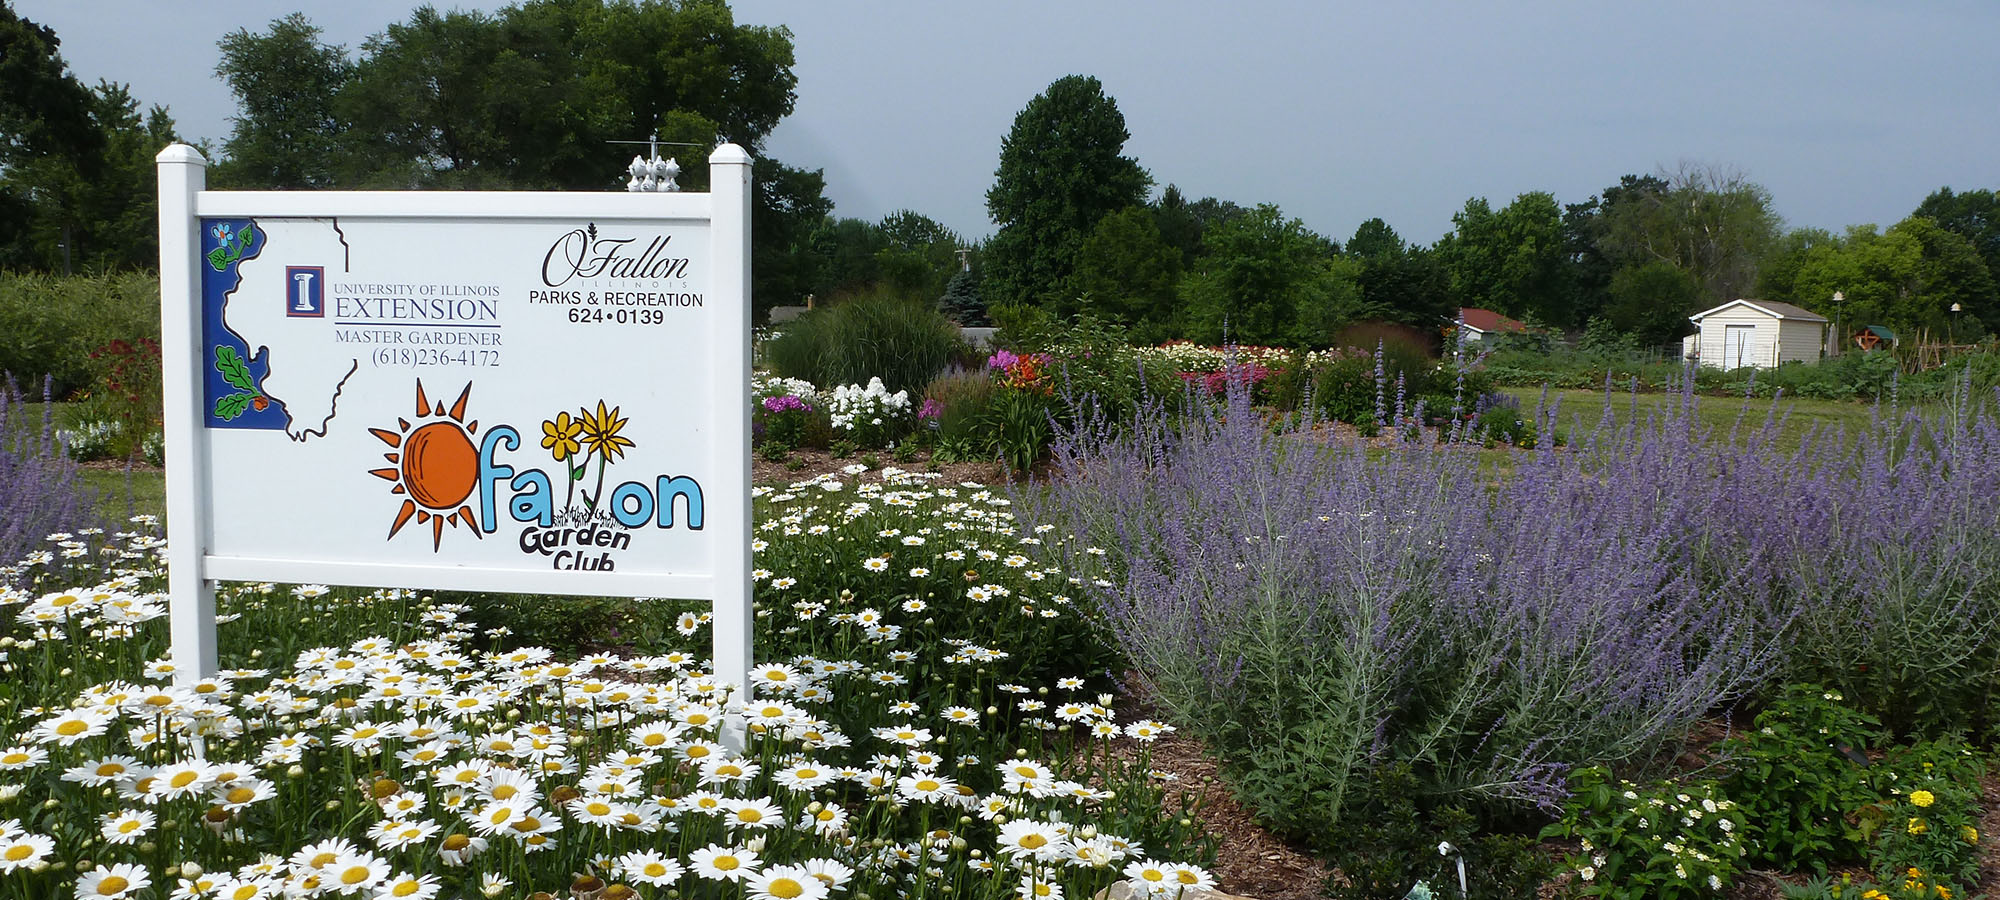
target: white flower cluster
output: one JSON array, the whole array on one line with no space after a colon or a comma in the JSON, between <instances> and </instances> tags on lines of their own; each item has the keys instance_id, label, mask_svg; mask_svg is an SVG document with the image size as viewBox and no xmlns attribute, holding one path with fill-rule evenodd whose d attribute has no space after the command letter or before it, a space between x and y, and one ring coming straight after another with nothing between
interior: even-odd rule
<instances>
[{"instance_id":1,"label":"white flower cluster","mask_svg":"<svg viewBox=\"0 0 2000 900\"><path fill-rule=\"evenodd\" d=\"M1231 364L1240 365L1254 363L1270 367L1286 364L1292 359L1292 351L1286 349L1252 346L1212 347L1183 342L1175 342L1156 347L1139 348L1135 355L1148 367L1163 366L1177 372L1220 372Z\"/></svg>"},{"instance_id":2,"label":"white flower cluster","mask_svg":"<svg viewBox=\"0 0 2000 900\"><path fill-rule=\"evenodd\" d=\"M767 397L794 396L808 403L816 406L820 405L821 391L810 382L800 379L780 377L773 377L753 377L752 382L753 402L760 402Z\"/></svg>"},{"instance_id":3,"label":"white flower cluster","mask_svg":"<svg viewBox=\"0 0 2000 900\"><path fill-rule=\"evenodd\" d=\"M910 412L910 402L907 390L889 393L880 377L872 377L866 387L852 384L838 386L834 389L829 408L832 427L838 430L849 431L885 425L891 419L907 416Z\"/></svg>"}]
</instances>

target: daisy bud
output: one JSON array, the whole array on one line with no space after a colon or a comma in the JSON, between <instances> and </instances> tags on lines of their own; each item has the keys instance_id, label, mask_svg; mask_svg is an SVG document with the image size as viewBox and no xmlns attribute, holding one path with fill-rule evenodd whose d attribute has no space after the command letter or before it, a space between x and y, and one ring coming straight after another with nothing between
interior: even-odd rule
<instances>
[{"instance_id":1,"label":"daisy bud","mask_svg":"<svg viewBox=\"0 0 2000 900\"><path fill-rule=\"evenodd\" d=\"M191 879L198 878L204 873L204 869L196 862L190 861L183 864L180 868L183 875Z\"/></svg>"},{"instance_id":2,"label":"daisy bud","mask_svg":"<svg viewBox=\"0 0 2000 900\"><path fill-rule=\"evenodd\" d=\"M305 776L305 771L303 767L295 764L289 767L286 773L287 777L295 779Z\"/></svg>"},{"instance_id":3,"label":"daisy bud","mask_svg":"<svg viewBox=\"0 0 2000 900\"><path fill-rule=\"evenodd\" d=\"M74 865L75 869L80 872L94 868L93 862L88 859L80 859ZM142 845L142 849L150 845L150 841L146 844Z\"/></svg>"},{"instance_id":4,"label":"daisy bud","mask_svg":"<svg viewBox=\"0 0 2000 900\"><path fill-rule=\"evenodd\" d=\"M58 800L52 798L45 801L42 805L44 809L56 809L60 804Z\"/></svg>"},{"instance_id":5,"label":"daisy bud","mask_svg":"<svg viewBox=\"0 0 2000 900\"><path fill-rule=\"evenodd\" d=\"M69 667L64 667L59 671L59 675L63 677L68 677L73 675L73 669Z\"/></svg>"},{"instance_id":6,"label":"daisy bud","mask_svg":"<svg viewBox=\"0 0 2000 900\"><path fill-rule=\"evenodd\" d=\"M341 801L339 799L327 800L323 807L328 811L333 811L339 809L341 805Z\"/></svg>"},{"instance_id":7,"label":"daisy bud","mask_svg":"<svg viewBox=\"0 0 2000 900\"><path fill-rule=\"evenodd\" d=\"M182 869L179 865L166 867L163 874L168 878L177 878L181 875Z\"/></svg>"}]
</instances>

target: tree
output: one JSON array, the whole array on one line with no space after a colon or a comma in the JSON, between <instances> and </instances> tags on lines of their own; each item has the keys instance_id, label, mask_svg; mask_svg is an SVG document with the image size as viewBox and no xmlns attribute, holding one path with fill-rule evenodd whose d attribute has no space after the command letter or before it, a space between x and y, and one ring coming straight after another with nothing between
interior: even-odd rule
<instances>
[{"instance_id":1,"label":"tree","mask_svg":"<svg viewBox=\"0 0 2000 900\"><path fill-rule=\"evenodd\" d=\"M1803 253L1793 281L1796 294L1808 298L1830 298L1838 291L1843 298L1834 309L1825 308L1830 299L1810 307L1842 322L1844 332L1863 325L1883 325L1900 333L1913 334L1927 330L1936 335L1954 333L1961 337L1981 331L2000 330L2000 303L1996 303L1994 281L1970 243L1926 217L1913 216L1882 233L1873 226L1856 226L1835 244L1815 246ZM1954 321L1951 305L1960 305L1959 321Z\"/></svg>"},{"instance_id":2,"label":"tree","mask_svg":"<svg viewBox=\"0 0 2000 900\"><path fill-rule=\"evenodd\" d=\"M898 210L887 215L877 226L886 246L876 252L877 266L881 278L900 293L929 299L940 295L949 279L961 269L958 253L964 243L958 234L927 216L911 210Z\"/></svg>"},{"instance_id":3,"label":"tree","mask_svg":"<svg viewBox=\"0 0 2000 900\"><path fill-rule=\"evenodd\" d=\"M752 207L752 297L755 319L763 322L774 305L803 305L805 297L813 291L816 268L809 241L814 228L830 216L834 204L824 196L824 171L792 168L770 158L756 158L752 164L755 194Z\"/></svg>"},{"instance_id":4,"label":"tree","mask_svg":"<svg viewBox=\"0 0 2000 900\"><path fill-rule=\"evenodd\" d=\"M881 281L879 253L890 246L878 225L864 220L853 218L829 218L813 231L807 242L815 262L814 294L823 301L858 291Z\"/></svg>"},{"instance_id":5,"label":"tree","mask_svg":"<svg viewBox=\"0 0 2000 900\"><path fill-rule=\"evenodd\" d=\"M19 16L8 4L0 1L0 167L13 167L29 160L58 156L86 158L103 144L102 135L90 118L91 92L70 73L60 54L60 41L53 30Z\"/></svg>"},{"instance_id":6,"label":"tree","mask_svg":"<svg viewBox=\"0 0 2000 900\"><path fill-rule=\"evenodd\" d=\"M1348 255L1364 259L1386 255L1401 253L1405 247L1404 240L1384 221L1378 217L1362 222L1345 248Z\"/></svg>"},{"instance_id":7,"label":"tree","mask_svg":"<svg viewBox=\"0 0 2000 900\"><path fill-rule=\"evenodd\" d=\"M1069 282L1083 240L1105 215L1142 202L1151 179L1135 160L1120 154L1129 134L1116 104L1093 77L1073 75L1055 81L1019 113L1001 146L1000 162L986 200L990 217L1000 226L987 248L985 295L990 303L1048 303Z\"/></svg>"},{"instance_id":8,"label":"tree","mask_svg":"<svg viewBox=\"0 0 2000 900\"><path fill-rule=\"evenodd\" d=\"M1666 343L1687 333L1692 326L1687 317L1701 310L1701 289L1692 276L1670 262L1657 260L1620 269L1612 277L1608 290L1610 302L1605 309L1605 319L1612 328L1631 337L1641 345L1657 345Z\"/></svg>"},{"instance_id":9,"label":"tree","mask_svg":"<svg viewBox=\"0 0 2000 900\"><path fill-rule=\"evenodd\" d=\"M1565 327L1575 325L1567 282L1567 260L1561 214L1553 196L1544 192L1529 192L1518 197L1496 214L1484 198L1472 198L1454 218L1455 230L1436 248L1451 278L1453 290L1466 306L1488 309L1517 318L1530 316Z\"/></svg>"},{"instance_id":10,"label":"tree","mask_svg":"<svg viewBox=\"0 0 2000 900\"><path fill-rule=\"evenodd\" d=\"M1163 192L1159 200L1152 206L1156 228L1165 243L1179 252L1184 261L1192 258L1199 254L1203 226L1177 186L1169 184Z\"/></svg>"},{"instance_id":11,"label":"tree","mask_svg":"<svg viewBox=\"0 0 2000 900\"><path fill-rule=\"evenodd\" d=\"M1374 310L1375 316L1428 331L1435 331L1456 319L1459 303L1451 287L1450 275L1435 252L1423 247L1406 247L1355 258L1349 243L1350 256L1359 263L1358 283L1364 308Z\"/></svg>"},{"instance_id":12,"label":"tree","mask_svg":"<svg viewBox=\"0 0 2000 900\"><path fill-rule=\"evenodd\" d=\"M1779 237L1780 220L1771 209L1769 192L1739 171L1713 166L1684 163L1649 182L1638 184L1630 201L1606 206L1600 248L1622 266L1641 261L1659 260L1673 263L1691 275L1702 289L1702 302L1712 306L1746 296L1756 284L1759 266Z\"/></svg>"},{"instance_id":13,"label":"tree","mask_svg":"<svg viewBox=\"0 0 2000 900\"><path fill-rule=\"evenodd\" d=\"M319 43L318 30L300 15L276 20L265 33L236 32L223 39L219 72L238 94L240 112L222 175L265 187L618 189L633 148L612 143L657 136L682 166L681 184L692 191L707 189L706 155L723 139L752 150L753 162L753 300L760 315L771 306L801 301L817 280L808 239L831 212L821 171L790 168L760 153L761 141L795 104L794 54L789 30L736 24L726 3L715 0L526 0L490 14L420 7L365 43L351 64L341 49Z\"/></svg>"},{"instance_id":14,"label":"tree","mask_svg":"<svg viewBox=\"0 0 2000 900\"><path fill-rule=\"evenodd\" d=\"M77 221L76 195L81 186L100 176L105 140L93 117L97 99L68 69L59 52L60 41L53 30L19 16L10 6L0 1L0 267L47 268L62 264L58 244L65 242L63 230Z\"/></svg>"},{"instance_id":15,"label":"tree","mask_svg":"<svg viewBox=\"0 0 2000 900\"><path fill-rule=\"evenodd\" d=\"M220 58L215 71L236 97L239 114L232 117L233 131L223 147L227 159L216 167L216 184L269 189L329 188L336 183L335 169L341 157L342 122L335 110L335 99L353 73L344 47L320 42L321 31L300 12L270 22L268 32L256 35L241 27L219 41Z\"/></svg>"},{"instance_id":16,"label":"tree","mask_svg":"<svg viewBox=\"0 0 2000 900\"><path fill-rule=\"evenodd\" d=\"M1188 337L1199 341L1324 347L1340 327L1380 312L1366 306L1357 283L1359 264L1329 252L1330 242L1307 229L1298 219L1286 220L1276 206L1261 205L1251 212L1215 227L1204 236L1210 252L1192 265L1180 286Z\"/></svg>"},{"instance_id":17,"label":"tree","mask_svg":"<svg viewBox=\"0 0 2000 900\"><path fill-rule=\"evenodd\" d=\"M1585 321L1600 315L1611 301L1610 290L1614 276L1620 268L1647 262L1645 257L1620 255L1607 238L1609 221L1619 218L1629 205L1668 190L1668 183L1657 176L1626 174L1619 181L1583 203L1564 205L1563 226L1565 252L1569 260L1570 306L1574 320Z\"/></svg>"},{"instance_id":18,"label":"tree","mask_svg":"<svg viewBox=\"0 0 2000 900\"><path fill-rule=\"evenodd\" d=\"M1102 218L1083 243L1071 281L1070 294L1079 298L1083 311L1131 327L1135 340L1151 343L1175 336L1173 324L1176 291L1183 267L1182 252L1169 244L1158 227L1155 211L1136 206Z\"/></svg>"},{"instance_id":19,"label":"tree","mask_svg":"<svg viewBox=\"0 0 2000 900\"><path fill-rule=\"evenodd\" d=\"M979 279L969 268L960 270L951 277L938 304L940 311L962 327L982 327L989 323L986 305L979 294Z\"/></svg>"},{"instance_id":20,"label":"tree","mask_svg":"<svg viewBox=\"0 0 2000 900\"><path fill-rule=\"evenodd\" d=\"M1992 276L2000 280L2000 195L1991 190L1975 190L1955 194L1950 187L1943 187L1929 196L1919 205L1913 215L1931 218L1948 231L1966 238L1978 253Z\"/></svg>"}]
</instances>

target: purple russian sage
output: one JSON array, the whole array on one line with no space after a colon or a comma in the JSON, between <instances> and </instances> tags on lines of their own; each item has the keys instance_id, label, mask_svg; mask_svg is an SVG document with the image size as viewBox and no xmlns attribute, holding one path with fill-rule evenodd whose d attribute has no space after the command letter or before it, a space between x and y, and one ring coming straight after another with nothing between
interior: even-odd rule
<instances>
[{"instance_id":1,"label":"purple russian sage","mask_svg":"<svg viewBox=\"0 0 2000 900\"><path fill-rule=\"evenodd\" d=\"M10 380L0 385L0 567L10 567L31 553L51 549L46 537L52 533L71 531L96 523L93 517L93 495L80 481L77 466L70 460L55 433L53 410L46 381L40 422L27 421L26 406L16 385Z\"/></svg>"},{"instance_id":2,"label":"purple russian sage","mask_svg":"<svg viewBox=\"0 0 2000 900\"><path fill-rule=\"evenodd\" d=\"M1731 457L1712 455L1688 397L1655 418L1580 432L1561 450L1553 449L1554 408L1538 412L1543 449L1515 456L1512 474L1499 472L1468 444L1428 437L1383 450L1329 445L1308 418L1273 428L1236 385L1222 399L1191 399L1180 417L1152 407L1118 424L1084 415L1056 444L1061 477L1022 498L1024 520L1072 537L1047 545L1091 589L1091 609L1157 698L1228 761L1240 792L1277 826L1301 831L1332 826L1370 767L1407 762L1438 797L1548 804L1560 798L1569 766L1643 760L1669 746L1702 716L1727 705L1773 670L1796 609L1779 602L1770 566L1717 566L1712 523L1742 502L1744 483L1756 479Z\"/></svg>"}]
</instances>

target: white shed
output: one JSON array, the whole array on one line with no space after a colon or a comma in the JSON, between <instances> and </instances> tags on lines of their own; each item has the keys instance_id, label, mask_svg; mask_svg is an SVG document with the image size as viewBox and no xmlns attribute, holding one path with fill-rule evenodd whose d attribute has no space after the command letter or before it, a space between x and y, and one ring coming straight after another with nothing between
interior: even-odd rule
<instances>
[{"instance_id":1,"label":"white shed","mask_svg":"<svg viewBox=\"0 0 2000 900\"><path fill-rule=\"evenodd\" d=\"M1826 318L1794 305L1771 301L1738 299L1689 317L1700 329L1691 339L1694 356L1703 367L1730 369L1746 367L1771 368L1785 362L1818 360L1825 345Z\"/></svg>"}]
</instances>

